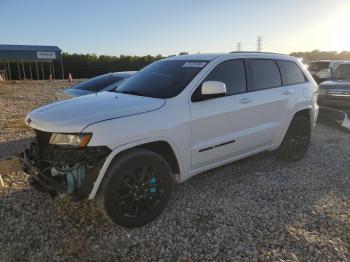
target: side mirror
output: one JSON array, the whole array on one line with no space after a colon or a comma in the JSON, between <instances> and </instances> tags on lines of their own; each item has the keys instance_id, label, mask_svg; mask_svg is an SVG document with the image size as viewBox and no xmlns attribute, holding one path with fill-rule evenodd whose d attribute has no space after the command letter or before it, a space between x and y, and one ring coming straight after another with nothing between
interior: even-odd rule
<instances>
[{"instance_id":1,"label":"side mirror","mask_svg":"<svg viewBox=\"0 0 350 262\"><path fill-rule=\"evenodd\" d=\"M201 87L201 95L204 97L213 97L224 96L226 93L226 87L225 83L218 81L204 81Z\"/></svg>"}]
</instances>

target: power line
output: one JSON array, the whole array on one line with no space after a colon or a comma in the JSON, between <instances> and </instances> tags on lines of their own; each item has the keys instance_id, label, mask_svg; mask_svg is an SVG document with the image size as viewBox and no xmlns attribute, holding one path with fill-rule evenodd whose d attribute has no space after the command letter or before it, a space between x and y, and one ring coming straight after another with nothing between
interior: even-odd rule
<instances>
[{"instance_id":1,"label":"power line","mask_svg":"<svg viewBox=\"0 0 350 262\"><path fill-rule=\"evenodd\" d=\"M260 52L262 51L262 44L263 46L262 40L262 36L258 36L257 39L257 51Z\"/></svg>"},{"instance_id":2,"label":"power line","mask_svg":"<svg viewBox=\"0 0 350 262\"><path fill-rule=\"evenodd\" d=\"M241 42L239 42L238 41L237 46L236 50L238 51L241 51L241 46L242 46Z\"/></svg>"}]
</instances>

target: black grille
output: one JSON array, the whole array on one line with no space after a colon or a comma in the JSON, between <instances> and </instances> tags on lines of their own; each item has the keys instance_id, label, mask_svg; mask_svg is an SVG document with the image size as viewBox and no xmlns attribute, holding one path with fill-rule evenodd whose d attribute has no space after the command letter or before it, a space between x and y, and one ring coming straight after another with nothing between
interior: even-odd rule
<instances>
[{"instance_id":1,"label":"black grille","mask_svg":"<svg viewBox=\"0 0 350 262\"><path fill-rule=\"evenodd\" d=\"M35 130L36 134L37 141L41 152L42 152L42 150L46 148L49 144L49 143L51 136L52 133L48 132L41 131L39 130Z\"/></svg>"}]
</instances>

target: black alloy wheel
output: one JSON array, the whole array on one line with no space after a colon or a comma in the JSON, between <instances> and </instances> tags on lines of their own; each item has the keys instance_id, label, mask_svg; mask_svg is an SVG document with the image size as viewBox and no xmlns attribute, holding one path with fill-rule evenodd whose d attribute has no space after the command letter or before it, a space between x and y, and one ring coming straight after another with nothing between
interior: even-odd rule
<instances>
[{"instance_id":1,"label":"black alloy wheel","mask_svg":"<svg viewBox=\"0 0 350 262\"><path fill-rule=\"evenodd\" d=\"M161 177L157 176L157 173L153 166L144 165L146 166L137 166L133 173L127 173L120 179L121 183L116 187L115 204L117 210L126 217L135 218L142 217L146 217L156 209L164 196L166 189Z\"/></svg>"},{"instance_id":2,"label":"black alloy wheel","mask_svg":"<svg viewBox=\"0 0 350 262\"><path fill-rule=\"evenodd\" d=\"M297 115L293 119L287 132L279 148L276 153L277 157L282 160L291 161L291 162L300 160L305 156L309 147L311 139L311 125L309 119L303 116Z\"/></svg>"},{"instance_id":3,"label":"black alloy wheel","mask_svg":"<svg viewBox=\"0 0 350 262\"><path fill-rule=\"evenodd\" d=\"M114 223L129 227L137 227L142 226L150 222L161 213L169 201L172 191L172 174L171 169L166 161L159 155L149 150L142 149L133 149L119 157L110 167L103 182L102 188L100 188L97 200L98 205L102 208L107 217Z\"/></svg>"}]
</instances>

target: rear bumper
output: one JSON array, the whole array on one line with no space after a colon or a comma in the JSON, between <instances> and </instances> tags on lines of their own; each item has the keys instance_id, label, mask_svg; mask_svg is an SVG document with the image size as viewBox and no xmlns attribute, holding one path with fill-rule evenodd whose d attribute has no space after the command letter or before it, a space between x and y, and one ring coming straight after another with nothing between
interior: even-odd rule
<instances>
[{"instance_id":1,"label":"rear bumper","mask_svg":"<svg viewBox=\"0 0 350 262\"><path fill-rule=\"evenodd\" d=\"M84 149L69 149L50 145L45 150L41 150L36 142L32 142L30 149L25 150L22 154L22 167L23 171L30 175L28 183L35 188L43 192L48 193L52 196L69 197L77 200L87 198L91 191L94 183L99 173L99 171L110 151L107 147L88 147Z\"/></svg>"}]
</instances>

